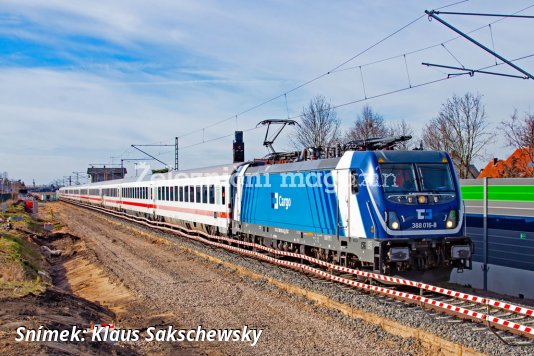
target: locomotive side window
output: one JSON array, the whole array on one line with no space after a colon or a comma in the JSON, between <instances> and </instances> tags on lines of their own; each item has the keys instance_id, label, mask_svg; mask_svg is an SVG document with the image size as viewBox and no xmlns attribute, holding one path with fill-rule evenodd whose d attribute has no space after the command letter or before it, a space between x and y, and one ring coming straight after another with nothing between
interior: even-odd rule
<instances>
[{"instance_id":1,"label":"locomotive side window","mask_svg":"<svg viewBox=\"0 0 534 356\"><path fill-rule=\"evenodd\" d=\"M222 189L221 198L222 202L222 206L223 205L227 204L225 203L226 199L225 194L225 186L223 186Z\"/></svg>"},{"instance_id":2,"label":"locomotive side window","mask_svg":"<svg viewBox=\"0 0 534 356\"><path fill-rule=\"evenodd\" d=\"M351 193L353 194L357 194L359 190L359 184L357 172L354 170L352 170L351 173Z\"/></svg>"}]
</instances>

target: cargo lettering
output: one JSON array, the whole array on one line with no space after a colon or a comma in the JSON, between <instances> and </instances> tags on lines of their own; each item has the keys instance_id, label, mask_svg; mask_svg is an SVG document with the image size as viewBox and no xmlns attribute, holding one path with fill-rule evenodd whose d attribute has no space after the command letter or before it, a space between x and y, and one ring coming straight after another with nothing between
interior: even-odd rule
<instances>
[{"instance_id":1,"label":"cargo lettering","mask_svg":"<svg viewBox=\"0 0 534 356\"><path fill-rule=\"evenodd\" d=\"M291 198L287 197L284 197L278 193L273 193L272 196L273 202L272 200L272 205L273 209L277 210L280 208L285 208L286 210L290 208L291 206Z\"/></svg>"}]
</instances>

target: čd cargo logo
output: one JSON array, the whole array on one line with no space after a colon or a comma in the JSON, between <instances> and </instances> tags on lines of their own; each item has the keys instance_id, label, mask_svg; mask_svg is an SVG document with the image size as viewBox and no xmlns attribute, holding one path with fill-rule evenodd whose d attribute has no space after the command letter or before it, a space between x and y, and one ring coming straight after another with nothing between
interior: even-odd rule
<instances>
[{"instance_id":1,"label":"\u010dd cargo logo","mask_svg":"<svg viewBox=\"0 0 534 356\"><path fill-rule=\"evenodd\" d=\"M272 203L272 208L276 210L280 208L285 208L286 210L290 208L291 204L291 198L285 197L284 197L277 192L275 193L271 193Z\"/></svg>"},{"instance_id":2,"label":"\u010dd cargo logo","mask_svg":"<svg viewBox=\"0 0 534 356\"><path fill-rule=\"evenodd\" d=\"M417 214L417 218L420 220L428 219L432 219L432 210L430 209L416 209Z\"/></svg>"}]
</instances>

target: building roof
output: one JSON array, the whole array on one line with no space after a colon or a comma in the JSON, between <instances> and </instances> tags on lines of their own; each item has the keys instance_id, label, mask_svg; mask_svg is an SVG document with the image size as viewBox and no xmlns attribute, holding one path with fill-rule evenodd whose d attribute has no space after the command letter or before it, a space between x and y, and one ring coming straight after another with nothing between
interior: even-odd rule
<instances>
[{"instance_id":1,"label":"building roof","mask_svg":"<svg viewBox=\"0 0 534 356\"><path fill-rule=\"evenodd\" d=\"M87 169L87 174L93 175L100 174L120 174L124 173L125 174L127 173L126 168L114 167L108 167L98 168L92 167Z\"/></svg>"},{"instance_id":2,"label":"building roof","mask_svg":"<svg viewBox=\"0 0 534 356\"><path fill-rule=\"evenodd\" d=\"M500 178L523 177L532 177L534 173L533 157L529 153L529 148L519 148L514 151L506 160L499 160L495 158L486 165L477 178Z\"/></svg>"}]
</instances>

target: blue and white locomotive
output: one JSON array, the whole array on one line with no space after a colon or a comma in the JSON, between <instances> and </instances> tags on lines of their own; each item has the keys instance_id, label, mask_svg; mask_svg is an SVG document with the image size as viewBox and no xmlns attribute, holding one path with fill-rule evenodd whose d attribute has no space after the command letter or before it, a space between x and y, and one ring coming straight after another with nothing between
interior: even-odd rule
<instances>
[{"instance_id":1,"label":"blue and white locomotive","mask_svg":"<svg viewBox=\"0 0 534 356\"><path fill-rule=\"evenodd\" d=\"M298 252L330 262L356 268L370 269L377 272L397 275L412 271L420 274L424 271L448 273L452 267L469 268L472 251L471 241L464 235L462 202L458 183L451 160L445 152L425 151L346 151L342 157L271 165L245 165L238 170L234 198L233 235L244 234L248 239L283 250Z\"/></svg>"},{"instance_id":2,"label":"blue and white locomotive","mask_svg":"<svg viewBox=\"0 0 534 356\"><path fill-rule=\"evenodd\" d=\"M415 150L411 151L379 150L363 151L353 150L339 151L328 158L310 159L305 155L289 160L256 160L246 163L148 176L142 179L124 179L60 188L60 198L97 205L150 219L183 226L216 235L224 235L286 251L296 252L348 267L364 269L386 274L411 276L417 278L446 278L452 268L471 268L472 243L464 234L464 214L458 181L450 157L444 152Z\"/></svg>"}]
</instances>

